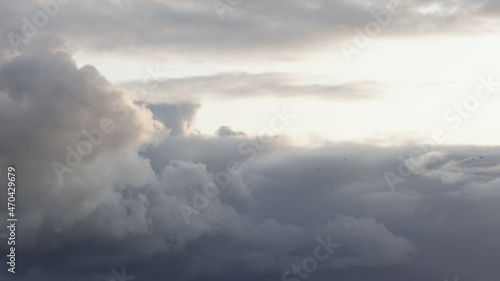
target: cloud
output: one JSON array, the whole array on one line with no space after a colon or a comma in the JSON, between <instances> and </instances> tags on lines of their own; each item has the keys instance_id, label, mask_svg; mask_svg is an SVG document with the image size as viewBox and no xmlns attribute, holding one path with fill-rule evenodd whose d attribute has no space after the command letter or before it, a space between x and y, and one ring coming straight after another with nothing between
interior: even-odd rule
<instances>
[{"instance_id":1,"label":"cloud","mask_svg":"<svg viewBox=\"0 0 500 281\"><path fill-rule=\"evenodd\" d=\"M329 223L325 226L323 231L332 235L343 246L356 253L354 256L346 255L346 256L332 259L333 265L338 268L343 268L353 266L359 266L380 267L411 262L413 254L417 254L413 244L404 238L396 236L389 231L383 224L378 223L373 219L357 219L353 217L339 217L334 221Z\"/></svg>"},{"instance_id":2,"label":"cloud","mask_svg":"<svg viewBox=\"0 0 500 281\"><path fill-rule=\"evenodd\" d=\"M155 105L151 104L147 106L153 113L156 118L157 118L169 129L172 136L182 135L186 133L190 127L196 114L200 107L200 104L192 104L187 103L183 104L157 104Z\"/></svg>"},{"instance_id":3,"label":"cloud","mask_svg":"<svg viewBox=\"0 0 500 281\"><path fill-rule=\"evenodd\" d=\"M262 73L258 74L238 73L224 73L210 76L188 77L174 79L160 80L157 88L145 97L146 102L157 103L168 101L190 102L204 100L207 96L225 99L232 99L251 98L275 96L283 98L300 97L315 97L342 100L371 99L380 97L384 90L383 85L369 81L340 82L337 84L315 84L299 82L306 77L282 73ZM142 82L133 82L122 85L131 90L140 86Z\"/></svg>"},{"instance_id":4,"label":"cloud","mask_svg":"<svg viewBox=\"0 0 500 281\"><path fill-rule=\"evenodd\" d=\"M2 167L12 163L24 168L27 176L19 180L19 184L25 184L25 193L19 194L19 200L33 202L24 208L27 223L21 231L26 237L26 244L35 243L38 232L42 226L49 224L58 229L71 225L102 204L121 205L120 199L114 185L125 182L131 185L141 185L146 182L144 166L148 161L131 152L140 150L141 146L154 141L153 128L150 124L153 116L146 108L133 104L130 96L120 89L112 86L91 66L77 68L71 58L71 54L59 48L42 48L35 50L28 50L24 53L2 62L0 66L0 80L1 118L0 129L10 132L2 140L0 150ZM94 174L96 167L105 170L108 176L100 173ZM120 179L114 177L119 174L128 174ZM116 158L117 154L122 156L121 161Z\"/></svg>"},{"instance_id":5,"label":"cloud","mask_svg":"<svg viewBox=\"0 0 500 281\"><path fill-rule=\"evenodd\" d=\"M49 18L49 22L38 30L38 34L56 34L87 50L130 53L130 45L139 50L153 50L167 54L211 55L215 59L225 59L230 55L241 60L255 60L256 56L264 59L275 58L278 52L281 58L292 59L299 53L315 50L325 50L321 46L338 44L355 36L354 28L363 28L369 22L375 20L373 14L387 8L387 1L375 1L358 3L337 0L313 1L246 1L237 7L221 21L211 2L186 1L181 3L177 1L146 1L138 5L130 1L107 1L70 2L61 6L56 15ZM402 12L391 17L390 25L385 27L381 36L411 36L423 34L442 34L450 32L492 32L490 26L498 9L495 1L467 1L401 1ZM12 15L21 15L33 22L32 18L37 11L44 11L36 2L17 5L5 0L0 3L3 8L1 14L3 24L0 30L3 40L2 46L11 48L7 35L10 31L22 37L23 22L19 17ZM252 56L248 56L248 50L252 50Z\"/></svg>"},{"instance_id":6,"label":"cloud","mask_svg":"<svg viewBox=\"0 0 500 281\"><path fill-rule=\"evenodd\" d=\"M221 137L236 136L243 136L247 135L245 133L240 131L238 132L231 129L230 127L226 126L221 126L220 128L216 130L215 134Z\"/></svg>"},{"instance_id":7,"label":"cloud","mask_svg":"<svg viewBox=\"0 0 500 281\"><path fill-rule=\"evenodd\" d=\"M442 151L435 151L417 157L409 158L406 162L414 172L414 173L430 179L438 179L444 184L468 183L481 182L488 182L497 178L500 172L500 168L498 164L487 160L482 156L469 156L462 159L450 159L448 155Z\"/></svg>"},{"instance_id":8,"label":"cloud","mask_svg":"<svg viewBox=\"0 0 500 281\"><path fill-rule=\"evenodd\" d=\"M385 90L379 82L367 81L312 83L295 74L270 72L257 73L225 72L207 76L190 76L161 81L163 85L149 98L139 101L125 88L111 83L92 65L78 67L71 44L93 51L122 51L132 45L138 52L159 48L171 53L214 54L214 60L243 58L253 61L249 49L262 56L294 58L327 42L336 43L351 36L351 29L373 19L370 11L384 7L385 1L360 2L336 1L245 2L221 23L210 3L167 1L93 1L68 3L16 53L12 53L7 34L12 31L22 35L23 23L19 16L31 17L42 8L35 2L16 3L0 0L0 48L0 168L15 164L17 177L19 264L16 280L107 280L112 269L127 268L127 273L143 280L278 280L285 271L313 254L319 236L342 245L314 273L315 280L431 280L441 276L458 276L462 279L498 280L498 267L489 260L499 260L500 224L498 213L500 147L442 146L418 157L400 160L399 155L409 155L415 148L408 145L383 147L368 143L336 143L319 141L314 148L297 146L287 141L272 144L221 124L215 134L190 134L204 97L229 99L275 96L280 98L313 96L343 100L376 97ZM437 1L407 1L386 35L457 32L469 24L471 29L488 30L483 21L490 21L497 5L492 2L453 1L433 7ZM383 177L386 171L394 171L405 160L413 165L414 173L392 191ZM1 208L0 217L7 218L7 209ZM13 277L2 271L1 280ZM469 160L479 154L485 159ZM376 94L366 95L368 88Z\"/></svg>"}]
</instances>

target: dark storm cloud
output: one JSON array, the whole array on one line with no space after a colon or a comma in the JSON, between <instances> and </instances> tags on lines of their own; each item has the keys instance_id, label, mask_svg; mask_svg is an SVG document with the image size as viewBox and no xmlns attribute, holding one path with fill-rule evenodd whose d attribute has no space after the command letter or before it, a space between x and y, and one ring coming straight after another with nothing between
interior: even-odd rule
<instances>
[{"instance_id":1,"label":"dark storm cloud","mask_svg":"<svg viewBox=\"0 0 500 281\"><path fill-rule=\"evenodd\" d=\"M225 99L229 98L236 99L241 98L266 97L272 96L281 97L317 97L342 100L350 100L376 98L381 96L384 92L384 88L381 84L370 81L340 82L329 84L312 84L297 82L297 78L302 78L295 75L280 73L265 73L259 74L237 73L225 73L209 76L187 77L183 78L171 79L159 81L158 86L154 91L145 97L146 101L153 103L157 103L169 101L197 101L202 100L207 97L217 97ZM124 87L132 89L139 87L141 82L123 84Z\"/></svg>"},{"instance_id":2,"label":"dark storm cloud","mask_svg":"<svg viewBox=\"0 0 500 281\"><path fill-rule=\"evenodd\" d=\"M23 254L29 265L55 280L95 278L109 276L110 269L127 267L127 273L143 280L173 279L178 280L228 280L240 277L244 280L281 280L282 274L313 254L319 238L341 244L311 276L318 281L345 278L356 280L395 280L396 276L405 276L410 280L434 280L456 275L466 279L494 280L496 265L483 265L480 257L499 258L498 253L491 250L490 243L497 243L500 230L497 217L498 179L492 172L489 178L477 181L444 182L433 176L435 171L448 171L451 163L464 161L471 154L486 155L478 169L470 170L464 165L453 165L453 173L460 175L477 175L497 169L500 152L499 148L461 147L442 147L430 154L428 162L421 162L420 170L391 192L382 174L399 163L398 155L408 155L413 147L402 147L397 150L366 145L325 145L316 149L268 146L263 151L248 143L238 152L242 137L175 136L167 138L163 143L144 152L157 174L148 171L149 163L117 153L117 161L107 163L133 169L136 178L141 172L134 168L134 161L144 166L142 173L151 177L140 186L134 186L135 178L106 174L115 185L116 200L127 207L122 209L103 201L91 212L81 215L75 223L61 225L55 230L48 221L39 226L38 241L43 247L27 247ZM231 159L241 163L241 169L232 174L229 184L198 213L190 215L190 223L186 224L178 208L179 202L194 207L196 194L203 194L203 185L215 181L215 176ZM99 176L102 165L95 163L94 176ZM96 192L87 188L80 188L82 195ZM36 183L24 182L25 189ZM56 196L57 191L48 191L50 196ZM251 160L252 149L258 155ZM30 276L22 270L21 276ZM35 277L24 280L39 280Z\"/></svg>"},{"instance_id":3,"label":"dark storm cloud","mask_svg":"<svg viewBox=\"0 0 500 281\"><path fill-rule=\"evenodd\" d=\"M435 150L429 157L432 158L434 154L443 155L437 164L432 161L421 163L427 172L420 171L391 192L382 174L398 164L398 155L407 155L412 147L396 149L376 148L371 146L345 145L345 146L327 146L314 150L297 149L284 153L281 147L259 152L257 161L246 161L250 155L243 156L236 151L241 138L225 139L218 153L213 150L216 139L170 140L147 154L168 161L169 158L178 159L189 147L198 147L200 158L195 157L191 160L208 163L207 170L214 174L223 169L230 158L246 164L239 175L233 179L227 190L221 190L219 198L225 198L223 193L245 184L251 195L252 208L240 213L252 222L265 222L271 219L284 225L294 226L296 230L287 230L282 239L292 239L300 233L306 235L288 257L267 252L266 239L260 238L257 244L250 243L252 231L239 230L237 240L248 248L239 248L231 256L231 262L241 261L244 266L237 273L225 270L216 253L225 252L226 244L233 245L232 239L222 238L225 244L214 245L218 249L210 252L210 265L199 276L213 276L214 279L236 278L240 274L259 276L261 273L267 276L274 276L269 263L266 270L255 268L264 260L284 266L283 272L293 264L298 264L314 250L315 235L332 235L334 240L342 245L320 272L314 274L318 280L330 280L333 277L347 276L356 277L355 280L393 280L394 276L407 276L411 280L443 278L452 274L465 277L484 276L485 279L494 280L494 268L479 270L481 262L477 263L475 257L493 253L487 249L490 242L482 243L473 238L474 243L465 242L472 233L492 239L500 229L487 224L498 220L492 214L498 208L491 204L498 198L498 173L492 173L489 178L471 182L443 182L441 178L433 178L436 171L449 169L450 163L461 162L472 154L487 154L487 160L476 166L485 166L471 171L466 165L455 167L454 175L478 175L498 169L498 148L448 147ZM262 253L253 259L245 259L246 250ZM351 271L337 269L357 265ZM457 250L455 245L463 241L463 248ZM388 265L407 264L402 267L386 267ZM212 245L209 238L203 238L203 242ZM367 227L362 230L355 230L357 225ZM172 149L173 146L182 146L184 149ZM210 150L203 149L204 141ZM230 227L224 236L233 232ZM202 248L207 247L196 242L195 244ZM435 259L439 257L440 263L436 264ZM368 269L379 266L381 269ZM225 204L234 204L226 200ZM434 249L439 245L439 252ZM226 222L224 216L220 220Z\"/></svg>"}]
</instances>

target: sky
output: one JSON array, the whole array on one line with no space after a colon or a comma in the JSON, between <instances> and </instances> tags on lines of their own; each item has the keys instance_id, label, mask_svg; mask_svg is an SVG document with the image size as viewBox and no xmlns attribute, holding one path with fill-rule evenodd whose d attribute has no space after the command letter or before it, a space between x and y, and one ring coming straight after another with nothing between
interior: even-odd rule
<instances>
[{"instance_id":1,"label":"sky","mask_svg":"<svg viewBox=\"0 0 500 281\"><path fill-rule=\"evenodd\" d=\"M495 122L500 115L499 24L500 2L491 0L302 0L176 0L26 0L16 1L0 0L0 166L2 170L0 200L0 280L49 281L263 280L433 281L498 280L497 262L500 258L500 130ZM8 228L8 175L9 167L15 168L15 232ZM15 266L9 261L15 245Z\"/></svg>"}]
</instances>

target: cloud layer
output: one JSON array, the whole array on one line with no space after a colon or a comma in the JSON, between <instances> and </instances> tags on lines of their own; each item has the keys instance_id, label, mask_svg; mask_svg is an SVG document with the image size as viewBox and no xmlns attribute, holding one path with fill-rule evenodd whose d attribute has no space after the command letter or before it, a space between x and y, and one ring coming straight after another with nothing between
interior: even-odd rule
<instances>
[{"instance_id":1,"label":"cloud layer","mask_svg":"<svg viewBox=\"0 0 500 281\"><path fill-rule=\"evenodd\" d=\"M75 48L93 52L139 52L163 49L167 54L212 55L211 59L256 59L247 52L258 52L259 62L273 56L286 60L352 38L352 30L374 19L371 11L380 11L388 5L385 1L356 2L344 1L244 1L221 21L211 2L179 1L126 1L51 2L54 14L27 42L9 34L22 35L37 18L36 13L50 6L34 3L0 0L0 166L4 170L10 165L16 166L19 260L16 276L0 270L1 280L112 280L122 269L139 280L306 280L382 280L441 280L459 275L461 280L498 280L500 223L498 214L500 146L439 146L415 156L416 145L386 146L364 143L318 141L315 147L302 147L283 133L254 136L238 128L219 123L216 131L203 135L192 126L205 100L269 97L322 97L337 101L379 98L387 85L377 81L346 81L332 77L327 84L299 81L301 76L283 72L224 72L207 75L191 75L158 81L160 85L141 100L129 90L143 83L129 80L119 85L110 82L92 65L77 66ZM414 36L479 31L488 33L500 7L492 1L428 1L405 1L383 36ZM384 176L388 171L402 178L392 186ZM6 208L0 208L0 218L8 217ZM0 202L7 201L3 191ZM19 44L13 49L12 38Z\"/></svg>"}]
</instances>

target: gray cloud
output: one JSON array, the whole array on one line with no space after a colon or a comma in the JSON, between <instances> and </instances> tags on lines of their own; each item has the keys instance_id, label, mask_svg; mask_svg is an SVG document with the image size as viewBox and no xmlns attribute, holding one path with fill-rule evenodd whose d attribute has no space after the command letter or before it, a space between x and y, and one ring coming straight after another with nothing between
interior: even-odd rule
<instances>
[{"instance_id":1,"label":"gray cloud","mask_svg":"<svg viewBox=\"0 0 500 281\"><path fill-rule=\"evenodd\" d=\"M236 136L244 136L247 135L243 132L239 131L235 131L230 128L231 127L225 126L221 126L220 128L216 130L215 134L221 137Z\"/></svg>"},{"instance_id":2,"label":"gray cloud","mask_svg":"<svg viewBox=\"0 0 500 281\"><path fill-rule=\"evenodd\" d=\"M200 104L159 104L155 105L148 105L148 107L153 113L156 118L157 118L169 129L172 136L181 135L185 134L190 127L198 109L200 108Z\"/></svg>"},{"instance_id":3,"label":"gray cloud","mask_svg":"<svg viewBox=\"0 0 500 281\"><path fill-rule=\"evenodd\" d=\"M203 277L226 280L244 274L253 278L278 279L283 272L313 253L317 237L331 236L331 240L341 245L313 276L320 281L333 277L350 276L359 280L383 280L403 274L411 276L414 271L427 278L438 275L480 276L487 280L497 269L485 267L477 261L477 257L497 254L489 250L500 229L491 226L496 220L494 199L497 195L496 176L485 182L464 182L446 183L417 173L391 193L382 174L398 164L397 153L408 155L411 146L395 152L391 149L357 145L324 146L313 150L294 147L270 148L259 152L254 162L237 152L241 137L176 136L167 138L162 144L145 150L145 159L151 159L151 165L131 156L130 160L117 151L115 163L108 160L106 170L118 166L134 170L134 178L106 174L115 185L116 194L99 203L93 211L79 216L75 223L59 225L55 230L47 220L37 227L38 242L46 245L40 249L34 246L24 249L32 266L38 265L47 276L81 276L72 270L56 274L60 266L77 269L86 275L105 274L112 268L127 266L127 272L147 280L170 278L181 280L197 280ZM194 207L194 196L203 192L203 187L232 159L242 163L242 169L231 176L231 181L200 213L191 216L189 226L185 223L177 207L181 203ZM447 150L447 159L464 159L463 147L437 148L438 155ZM487 155L485 162L498 162L498 148L475 148L476 152ZM489 237L487 241L469 243L471 233ZM103 173L103 163L94 163L93 177ZM50 262L38 263L40 255L50 255ZM140 173L150 178L134 186ZM226 264L239 264L239 271L232 271ZM199 152L188 155L182 150L195 148ZM80 192L89 196L94 190L80 188ZM56 196L58 191L47 191L49 196ZM35 183L24 182L25 189ZM62 260L71 251L72 258ZM434 261L437 257L442 261L438 266ZM49 206L40 206L39 212ZM440 252L433 250L439 245ZM167 162L161 164L156 158ZM141 173L137 165L143 166Z\"/></svg>"},{"instance_id":4,"label":"gray cloud","mask_svg":"<svg viewBox=\"0 0 500 281\"><path fill-rule=\"evenodd\" d=\"M263 56L280 52L289 57L321 43L349 38L351 27L362 25L372 18L369 11L385 6L382 1L359 4L345 1L267 2L246 1L221 23L210 3L167 1L93 1L69 3L14 56L10 51L9 32L22 33L22 16L30 17L42 8L35 3L0 1L0 36L0 168L16 165L19 256L18 271L14 277L5 271L0 272L1 280L110 280L111 270L124 268L139 280L279 280L284 272L313 255L319 237L341 244L311 276L316 280L441 280L458 276L463 280L497 280L499 252L500 223L498 213L500 147L441 146L417 159L398 158L415 150L413 146L385 147L364 143L318 143L316 148L298 147L288 140L276 143L246 135L221 124L215 135L190 134L190 130L204 96L219 98L262 96L292 97L309 95L341 99L367 98L366 91L381 92L380 85L369 81L349 83L313 84L295 83L296 76L284 73L224 73L206 77L197 76L166 80L150 100L136 101L127 89L110 83L91 65L77 67L67 42L92 50L125 50L129 45L144 50L163 48L168 52L215 54L217 58L257 50ZM388 36L401 35L417 27L413 33L443 33L470 25L471 29L486 29L480 22L491 19L498 5L493 2L451 1L444 4L452 13L422 15L417 9L436 1L407 1L403 11L387 31ZM395 171L404 159L413 164L414 173L392 191L383 177L385 171ZM0 217L7 217L7 208L0 208ZM6 202L6 192L1 192L0 201Z\"/></svg>"},{"instance_id":5,"label":"gray cloud","mask_svg":"<svg viewBox=\"0 0 500 281\"><path fill-rule=\"evenodd\" d=\"M26 244L36 243L36 236L43 225L50 224L57 230L73 224L77 220L83 217L101 204L120 205L120 199L114 189L113 175L124 173L125 166L116 165L120 160L115 156L122 154L123 158L136 163L138 170L144 170L141 166L148 162L129 152L139 150L142 145L153 141L153 127L146 125L146 120L152 120L152 113L143 107L134 105L124 91L112 86L90 65L77 69L69 53L55 48L43 49L29 50L23 54L2 62L0 68L1 130L10 132L2 140L0 151L2 167L14 163L20 167L26 167L27 176L19 180L20 185L25 185L25 192L19 194L19 201L32 202L24 207L25 214L23 217L27 223L20 232ZM89 175L104 167L108 165L107 172L110 178ZM139 177L128 183L136 185L144 181L145 177ZM140 232L144 225L138 225ZM122 180L128 181L126 176Z\"/></svg>"},{"instance_id":6,"label":"gray cloud","mask_svg":"<svg viewBox=\"0 0 500 281\"><path fill-rule=\"evenodd\" d=\"M25 54L3 62L0 69L2 101L1 126L13 133L2 140L2 158L15 163L24 176L20 176L19 183L24 188L18 200L26 204L19 210L25 224L19 231L23 241L24 264L18 275L20 280L36 280L42 275L53 280L97 278L105 278L113 268L127 267L127 273L145 280L167 279L186 280L212 279L229 280L244 274L249 279L261 278L268 280L280 279L283 272L312 254L318 237L329 237L342 246L314 274L315 279L347 278L385 280L406 274L411 281L423 277L458 275L492 280L496 267L483 266L478 258L487 254L494 259L498 254L489 245L498 240L497 205L492 200L497 194L495 170L489 170L499 159L498 148L473 148L473 153L467 154L472 148L452 147L436 148L435 155L446 155L423 162L419 171L391 192L382 174L398 165L398 154L407 155L413 147L395 149L352 144L334 145L326 143L316 149L298 148L290 145L257 147L259 140L244 141L240 135L224 137L180 134L168 136L155 144L154 118L175 124L191 118L196 107L187 106L189 114L178 114L180 106L159 106L150 111L147 107L131 103L130 94L109 84L91 67L76 68L67 53L49 50L38 55ZM66 144L76 145L81 137L81 130L96 127L98 119L115 114L108 108L116 98L129 106L128 122L121 125L117 118L115 131L105 136L102 143L71 173L65 174L63 184L59 183L50 165L53 160L64 162ZM200 211L190 216L190 223L186 224L178 207L182 204L195 207L207 183L214 182L218 171L224 171L229 160L240 162L240 169L231 174L229 184ZM444 182L433 174L435 170L467 175L468 179L487 174L481 181L464 180ZM485 159L477 165L485 169L473 170L457 164L471 154L484 155ZM20 111L37 122L26 122L24 118L15 118ZM24 83L16 82L17 73L23 73ZM50 63L52 71L37 71ZM472 192L471 188L480 189L480 193ZM61 103L56 107L49 107L53 103ZM257 157L250 161L253 152Z\"/></svg>"},{"instance_id":7,"label":"gray cloud","mask_svg":"<svg viewBox=\"0 0 500 281\"><path fill-rule=\"evenodd\" d=\"M143 50L161 50L166 53L211 55L219 59L238 54L241 60L253 60L257 57L267 58L279 56L291 60L297 53L315 49L323 44L339 43L353 38L355 26L363 29L368 22L375 20L372 13L386 9L388 1L375 1L360 3L345 1L253 1L245 1L221 22L215 9L210 1L205 2L187 1L181 3L177 1L144 1L139 4L131 1L107 1L72 2L62 5L55 16L50 18L48 23L39 29L38 34L57 34L77 45L90 50L113 50L125 52L130 50L129 46L135 46ZM493 20L498 7L495 1L401 1L402 12L391 17L390 25L385 27L381 36L409 36L421 34L457 32L492 32L486 20ZM9 1L1 1L3 22L1 32L2 46L11 47L6 34L13 32L21 36L24 22L16 15L23 15L33 23L32 16L38 11L42 10L41 6L34 3L13 4ZM254 50L252 57L246 54L249 50ZM442 8L434 12L432 5ZM425 9L432 12L423 13Z\"/></svg>"},{"instance_id":8,"label":"gray cloud","mask_svg":"<svg viewBox=\"0 0 500 281\"><path fill-rule=\"evenodd\" d=\"M343 100L352 100L359 99L376 98L382 95L384 90L383 85L370 81L364 81L346 82L334 84L307 84L296 82L299 76L282 73L265 73L259 74L237 73L225 73L211 76L199 77L189 77L159 81L158 86L145 97L145 100L152 103L159 103L171 100L182 102L195 101L203 100L206 97L213 97L237 99L238 98L250 98L266 96L287 97L314 97L329 98ZM125 83L123 86L132 90L140 86L142 82Z\"/></svg>"}]
</instances>

